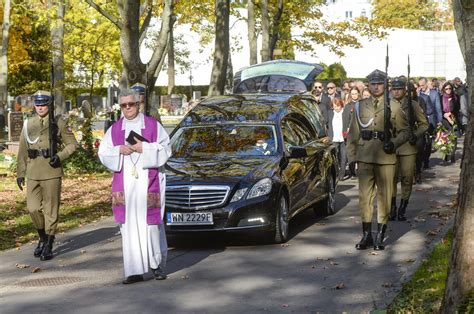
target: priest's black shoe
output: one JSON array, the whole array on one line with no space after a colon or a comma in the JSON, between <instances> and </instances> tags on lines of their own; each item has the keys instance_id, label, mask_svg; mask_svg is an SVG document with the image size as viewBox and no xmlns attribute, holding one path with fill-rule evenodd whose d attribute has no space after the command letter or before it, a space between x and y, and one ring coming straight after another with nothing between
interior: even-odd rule
<instances>
[{"instance_id":1,"label":"priest's black shoe","mask_svg":"<svg viewBox=\"0 0 474 314\"><path fill-rule=\"evenodd\" d=\"M163 280L167 279L167 276L164 270L160 267L156 268L158 269L152 269L152 270L155 280Z\"/></svg>"},{"instance_id":2,"label":"priest's black shoe","mask_svg":"<svg viewBox=\"0 0 474 314\"><path fill-rule=\"evenodd\" d=\"M123 284L131 284L139 282L144 281L143 275L131 275L133 276L129 276L122 281Z\"/></svg>"},{"instance_id":3,"label":"priest's black shoe","mask_svg":"<svg viewBox=\"0 0 474 314\"><path fill-rule=\"evenodd\" d=\"M53 252L53 245L55 237L54 235L49 235L48 234L46 243L44 245L43 249L41 253L40 260L43 261L52 259L54 257Z\"/></svg>"},{"instance_id":4,"label":"priest's black shoe","mask_svg":"<svg viewBox=\"0 0 474 314\"><path fill-rule=\"evenodd\" d=\"M355 245L357 246L355 246L357 250L364 250L373 245L373 241L371 229L371 223L362 223L363 229L363 236L360 242Z\"/></svg>"},{"instance_id":5,"label":"priest's black shoe","mask_svg":"<svg viewBox=\"0 0 474 314\"><path fill-rule=\"evenodd\" d=\"M36 257L40 257L42 252L44 248L44 244L45 244L47 240L47 236L45 232L45 229L38 229L37 231L39 235L40 238L37 246L34 251L34 256Z\"/></svg>"},{"instance_id":6,"label":"priest's black shoe","mask_svg":"<svg viewBox=\"0 0 474 314\"><path fill-rule=\"evenodd\" d=\"M385 233L387 226L386 224L380 224L379 222L377 232L374 243L374 250L384 250L385 247L383 243L384 239Z\"/></svg>"}]
</instances>

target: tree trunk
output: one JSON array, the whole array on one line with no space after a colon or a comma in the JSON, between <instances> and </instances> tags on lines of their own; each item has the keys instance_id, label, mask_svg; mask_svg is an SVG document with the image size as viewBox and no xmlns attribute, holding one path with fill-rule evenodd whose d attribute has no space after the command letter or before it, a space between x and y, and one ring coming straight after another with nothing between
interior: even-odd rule
<instances>
[{"instance_id":1,"label":"tree trunk","mask_svg":"<svg viewBox=\"0 0 474 314\"><path fill-rule=\"evenodd\" d=\"M166 56L170 30L174 22L173 9L174 5L174 0L163 0L164 7L161 17L161 26L156 45L152 54L150 61L145 65L140 58L140 47L145 37L151 18L152 12L152 1L146 1L140 8L140 1L132 0L116 0L120 18L118 19L113 15L106 11L92 0L84 0L120 29L120 45L122 57L123 69L120 84L120 88L125 88L133 85L138 82L146 85L149 92L147 94L147 103L150 103L151 95L153 91L158 75L162 68L164 60ZM147 13L140 28L140 17L143 12Z\"/></svg>"},{"instance_id":2,"label":"tree trunk","mask_svg":"<svg viewBox=\"0 0 474 314\"><path fill-rule=\"evenodd\" d=\"M233 72L232 57L230 52L228 55L228 61L226 73L226 80L225 89L225 93L228 94L232 93L233 87Z\"/></svg>"},{"instance_id":3,"label":"tree trunk","mask_svg":"<svg viewBox=\"0 0 474 314\"><path fill-rule=\"evenodd\" d=\"M474 116L474 97L472 97L474 81L474 4L469 0L453 0L453 7L455 22L455 26L459 42L466 66L467 76L467 83L469 90L470 118L464 142L464 148L461 172L461 177L458 195L458 206L455 218L453 247L450 260L450 264L443 302L441 310L442 313L453 313L457 311L464 312L461 306L466 303L468 298L474 298L474 178L472 175L474 172L474 142L473 138Z\"/></svg>"},{"instance_id":4,"label":"tree trunk","mask_svg":"<svg viewBox=\"0 0 474 314\"><path fill-rule=\"evenodd\" d=\"M273 16L272 23L269 48L270 59L273 60L274 58L273 52L279 39L279 33L281 17L283 12L283 0L278 0L277 5L277 7L275 15Z\"/></svg>"},{"instance_id":5,"label":"tree trunk","mask_svg":"<svg viewBox=\"0 0 474 314\"><path fill-rule=\"evenodd\" d=\"M247 7L248 11L247 22L248 36L250 56L249 63L250 65L257 64L258 61L257 56L257 41L256 26L255 11L255 7L254 0L248 0L248 5Z\"/></svg>"},{"instance_id":6,"label":"tree trunk","mask_svg":"<svg viewBox=\"0 0 474 314\"><path fill-rule=\"evenodd\" d=\"M5 0L3 6L4 14L3 18L2 35L2 43L0 59L0 107L4 107L7 102L8 90L7 84L8 72L8 56L9 36L10 16L10 12L11 4L10 0Z\"/></svg>"},{"instance_id":7,"label":"tree trunk","mask_svg":"<svg viewBox=\"0 0 474 314\"><path fill-rule=\"evenodd\" d=\"M171 24L170 28L168 44L167 50L168 52L168 67L167 71L168 77L168 90L167 88L168 95L171 95L175 86L175 67L174 46L173 26Z\"/></svg>"},{"instance_id":8,"label":"tree trunk","mask_svg":"<svg viewBox=\"0 0 474 314\"><path fill-rule=\"evenodd\" d=\"M270 21L268 5L268 0L261 0L260 4L261 14L262 36L262 42L261 57L262 62L268 61L271 60L270 45Z\"/></svg>"},{"instance_id":9,"label":"tree trunk","mask_svg":"<svg viewBox=\"0 0 474 314\"><path fill-rule=\"evenodd\" d=\"M56 16L54 19L53 26L51 30L52 50L52 58L53 70L54 86L52 86L55 103L55 114L61 114L65 113L65 103L64 90L65 86L64 75L64 52L63 48L64 44L64 27L65 5L65 0L56 1L49 1L49 7L51 8L56 6Z\"/></svg>"},{"instance_id":10,"label":"tree trunk","mask_svg":"<svg viewBox=\"0 0 474 314\"><path fill-rule=\"evenodd\" d=\"M216 22L215 28L216 30L214 56L213 65L208 94L209 96L216 95L223 95L225 89L229 50L229 30L230 0L216 0L215 8Z\"/></svg>"}]
</instances>

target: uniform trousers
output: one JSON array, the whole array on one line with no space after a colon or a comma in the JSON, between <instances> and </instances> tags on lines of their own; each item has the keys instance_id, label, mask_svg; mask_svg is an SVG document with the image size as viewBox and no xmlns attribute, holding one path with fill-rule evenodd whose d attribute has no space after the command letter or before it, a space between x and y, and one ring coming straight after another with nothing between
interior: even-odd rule
<instances>
[{"instance_id":1,"label":"uniform trousers","mask_svg":"<svg viewBox=\"0 0 474 314\"><path fill-rule=\"evenodd\" d=\"M377 222L381 224L387 224L388 221L390 208L393 191L393 184L396 165L394 164L381 164L366 163L358 161L359 202L361 213L362 223L370 223L372 220L375 196L377 196Z\"/></svg>"},{"instance_id":2,"label":"uniform trousers","mask_svg":"<svg viewBox=\"0 0 474 314\"><path fill-rule=\"evenodd\" d=\"M44 180L36 180L28 179L27 184L27 207L33 222L36 229L45 229L46 234L51 235L55 235L57 229L61 190L61 177Z\"/></svg>"},{"instance_id":3,"label":"uniform trousers","mask_svg":"<svg viewBox=\"0 0 474 314\"><path fill-rule=\"evenodd\" d=\"M397 193L397 180L400 176L401 188L401 198L408 201L410 197L412 190L413 181L416 161L416 153L411 155L397 155L397 159L396 174L394 177L394 183L393 196L396 197Z\"/></svg>"}]
</instances>

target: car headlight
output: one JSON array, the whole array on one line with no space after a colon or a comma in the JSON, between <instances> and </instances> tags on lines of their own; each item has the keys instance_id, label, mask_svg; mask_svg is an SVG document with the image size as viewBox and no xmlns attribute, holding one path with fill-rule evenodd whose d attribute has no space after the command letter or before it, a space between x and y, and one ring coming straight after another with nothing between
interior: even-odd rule
<instances>
[{"instance_id":1,"label":"car headlight","mask_svg":"<svg viewBox=\"0 0 474 314\"><path fill-rule=\"evenodd\" d=\"M257 182L251 189L247 197L247 199L249 199L269 194L271 190L272 184L272 182L270 178L264 178Z\"/></svg>"},{"instance_id":2,"label":"car headlight","mask_svg":"<svg viewBox=\"0 0 474 314\"><path fill-rule=\"evenodd\" d=\"M230 202L232 203L233 202L239 201L245 194L247 192L248 188L243 188L238 190L237 190L233 197L232 198Z\"/></svg>"}]
</instances>

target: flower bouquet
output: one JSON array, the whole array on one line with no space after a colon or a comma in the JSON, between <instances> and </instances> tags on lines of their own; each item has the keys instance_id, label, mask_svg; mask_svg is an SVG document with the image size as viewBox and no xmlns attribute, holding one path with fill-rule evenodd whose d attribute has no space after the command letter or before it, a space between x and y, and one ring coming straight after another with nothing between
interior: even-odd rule
<instances>
[{"instance_id":1,"label":"flower bouquet","mask_svg":"<svg viewBox=\"0 0 474 314\"><path fill-rule=\"evenodd\" d=\"M436 135L433 146L435 149L441 153L443 159L445 159L448 155L452 153L455 148L455 145L457 138L455 134L456 131L454 127L450 131L446 130L446 128L441 125L439 125L436 131Z\"/></svg>"}]
</instances>

